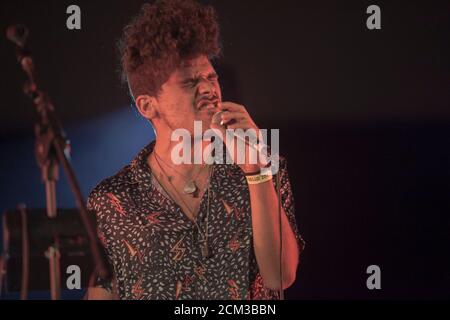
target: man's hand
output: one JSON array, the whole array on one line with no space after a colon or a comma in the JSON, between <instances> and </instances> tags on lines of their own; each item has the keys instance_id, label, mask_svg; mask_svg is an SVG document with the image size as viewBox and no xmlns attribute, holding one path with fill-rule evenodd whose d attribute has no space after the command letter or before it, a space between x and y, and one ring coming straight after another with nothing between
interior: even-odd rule
<instances>
[{"instance_id":1,"label":"man's hand","mask_svg":"<svg viewBox=\"0 0 450 320\"><path fill-rule=\"evenodd\" d=\"M89 287L84 297L84 300L119 300L118 294L112 293L102 288L98 287Z\"/></svg>"},{"instance_id":2,"label":"man's hand","mask_svg":"<svg viewBox=\"0 0 450 320\"><path fill-rule=\"evenodd\" d=\"M219 112L223 112L221 115L223 126L216 124L211 124L211 128L220 131L223 137L225 144L226 142L226 129L243 129L244 131L252 128L259 139L259 129L249 114L244 106L230 102L221 102L219 105ZM242 164L238 163L241 169L246 173L258 172L265 164L258 163L254 164L250 163L250 158L249 154L250 148L246 145L245 152L245 163ZM234 156L233 158L236 162L238 150L236 146L238 141L234 138L234 149L230 150L227 146L229 152ZM260 155L258 155L258 161L260 161Z\"/></svg>"}]
</instances>

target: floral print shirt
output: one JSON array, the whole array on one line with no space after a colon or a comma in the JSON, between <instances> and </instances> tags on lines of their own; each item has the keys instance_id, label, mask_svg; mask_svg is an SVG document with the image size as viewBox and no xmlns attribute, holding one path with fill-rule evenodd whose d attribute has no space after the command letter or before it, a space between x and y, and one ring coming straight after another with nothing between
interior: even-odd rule
<instances>
[{"instance_id":1,"label":"floral print shirt","mask_svg":"<svg viewBox=\"0 0 450 320\"><path fill-rule=\"evenodd\" d=\"M277 291L270 290L264 286L258 267L253 246L252 221L249 191L245 176L237 165L215 164L210 179L210 196L208 201L207 191L201 200L199 212L196 218L197 226L184 214L179 206L166 195L158 185L146 161L154 146L154 142L144 148L133 161L113 176L104 180L92 190L88 199L88 209L96 215L98 237L103 245L111 267L113 278L98 280L96 285L116 292L121 299L193 299L197 300L248 299L277 299L279 295ZM286 213L297 240L300 253L304 247L304 241L298 232L295 219L293 198L286 167L286 161L281 157L280 164L280 180L282 205ZM210 256L204 259L201 250L201 233L208 229L208 237Z\"/></svg>"}]
</instances>

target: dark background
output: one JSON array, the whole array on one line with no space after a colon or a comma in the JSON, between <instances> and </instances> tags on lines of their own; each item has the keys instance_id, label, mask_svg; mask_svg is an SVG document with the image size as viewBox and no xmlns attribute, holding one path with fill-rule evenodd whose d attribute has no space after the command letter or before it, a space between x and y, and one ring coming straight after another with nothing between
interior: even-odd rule
<instances>
[{"instance_id":1,"label":"dark background","mask_svg":"<svg viewBox=\"0 0 450 320\"><path fill-rule=\"evenodd\" d=\"M296 1L201 1L214 4L220 16L224 57L218 66L225 98L245 105L261 128L280 128L281 153L287 156L296 202L298 225L307 243L295 285L285 293L290 299L403 298L450 298L450 229L450 151L447 143L450 132L449 58L450 6L449 1L320 1L315 3ZM0 5L0 29L3 34L9 24L25 23L31 31L29 45L33 53L43 88L50 93L73 144L73 162L85 196L94 185L126 164L154 136L149 126L135 114L126 91L120 84L115 44L123 27L138 10L143 1L2 1ZM30 207L43 207L43 192L33 155L33 108L21 91L24 76L15 61L13 47L3 36L0 40L0 148L0 211L24 201ZM82 12L82 31L66 30L66 7L72 4L80 5ZM382 30L366 29L366 7L375 3L381 7ZM370 291L366 287L366 268L373 264L381 266L381 290ZM60 206L75 207L64 176L58 188Z\"/></svg>"}]
</instances>

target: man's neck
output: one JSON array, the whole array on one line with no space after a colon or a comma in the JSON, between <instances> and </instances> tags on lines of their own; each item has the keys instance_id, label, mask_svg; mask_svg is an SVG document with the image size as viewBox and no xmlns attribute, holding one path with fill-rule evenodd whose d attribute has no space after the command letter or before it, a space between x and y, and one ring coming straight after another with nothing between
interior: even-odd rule
<instances>
[{"instance_id":1,"label":"man's neck","mask_svg":"<svg viewBox=\"0 0 450 320\"><path fill-rule=\"evenodd\" d=\"M171 141L170 137L166 137L158 136L156 140L155 146L153 150L154 156L156 156L158 161L157 161L169 175L181 174L186 177L190 177L197 172L204 163L202 158L199 164L194 156L195 149L193 139L190 143L190 148L191 152L190 157L190 163L175 164L172 158L172 152L175 147L180 146L180 142L175 142ZM202 145L201 146L203 151L208 142L201 141Z\"/></svg>"}]
</instances>

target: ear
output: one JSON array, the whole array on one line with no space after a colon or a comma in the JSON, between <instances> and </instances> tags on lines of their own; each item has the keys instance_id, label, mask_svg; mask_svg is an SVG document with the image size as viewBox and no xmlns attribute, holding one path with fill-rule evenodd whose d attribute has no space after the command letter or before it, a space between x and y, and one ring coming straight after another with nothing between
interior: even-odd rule
<instances>
[{"instance_id":1,"label":"ear","mask_svg":"<svg viewBox=\"0 0 450 320\"><path fill-rule=\"evenodd\" d=\"M151 121L151 120L157 116L157 109L156 107L158 102L156 98L148 95L141 95L136 98L136 105L138 110L143 117Z\"/></svg>"}]
</instances>

